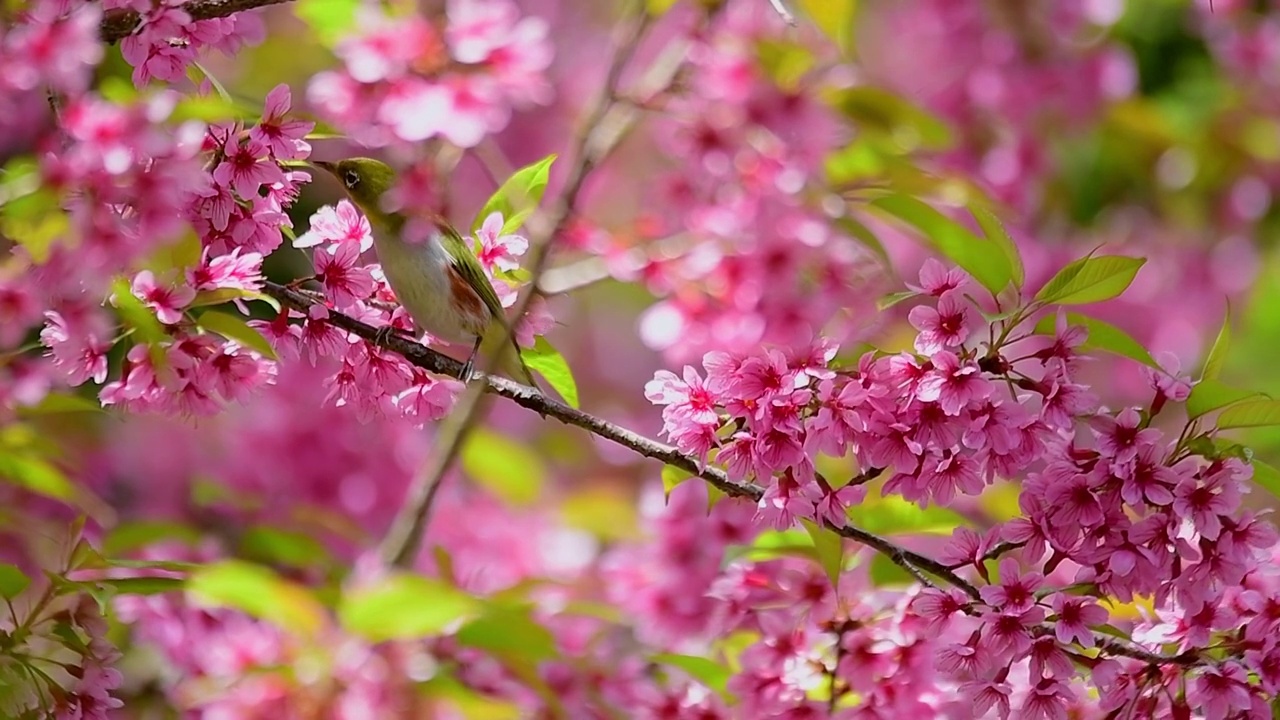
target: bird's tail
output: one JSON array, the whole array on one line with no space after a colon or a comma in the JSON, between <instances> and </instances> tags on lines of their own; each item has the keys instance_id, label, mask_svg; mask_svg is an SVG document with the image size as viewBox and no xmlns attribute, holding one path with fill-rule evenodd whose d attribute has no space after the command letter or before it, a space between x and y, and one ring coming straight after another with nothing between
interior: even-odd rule
<instances>
[{"instance_id":1,"label":"bird's tail","mask_svg":"<svg viewBox=\"0 0 1280 720\"><path fill-rule=\"evenodd\" d=\"M495 371L517 381L522 382L536 389L541 390L530 368L525 361L520 351L520 347L513 336L507 348L501 351L495 361ZM494 331L487 338L482 347L496 349L494 341L489 338L505 334L499 326L495 326Z\"/></svg>"}]
</instances>

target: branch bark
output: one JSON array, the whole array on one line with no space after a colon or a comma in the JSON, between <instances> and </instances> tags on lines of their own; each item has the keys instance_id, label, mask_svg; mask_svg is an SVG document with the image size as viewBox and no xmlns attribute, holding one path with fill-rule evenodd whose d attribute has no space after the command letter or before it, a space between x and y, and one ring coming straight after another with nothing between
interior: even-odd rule
<instances>
[{"instance_id":1,"label":"branch bark","mask_svg":"<svg viewBox=\"0 0 1280 720\"><path fill-rule=\"evenodd\" d=\"M193 0L180 7L195 21L226 17L241 12L274 5L292 2L292 0ZM103 41L109 44L114 44L134 33L142 23L142 17L138 12L129 10L113 10L106 13L100 25L100 35Z\"/></svg>"}]
</instances>

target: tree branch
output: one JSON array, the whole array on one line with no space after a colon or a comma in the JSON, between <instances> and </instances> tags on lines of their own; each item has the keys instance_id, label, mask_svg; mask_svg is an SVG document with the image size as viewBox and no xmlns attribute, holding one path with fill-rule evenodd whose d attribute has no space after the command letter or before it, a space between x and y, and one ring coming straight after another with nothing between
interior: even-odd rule
<instances>
[{"instance_id":1,"label":"tree branch","mask_svg":"<svg viewBox=\"0 0 1280 720\"><path fill-rule=\"evenodd\" d=\"M180 7L195 21L226 17L240 12L289 2L293 0L193 0ZM103 41L109 44L114 44L134 33L142 23L142 18L137 11L116 9L106 13L100 25L100 35Z\"/></svg>"}]
</instances>

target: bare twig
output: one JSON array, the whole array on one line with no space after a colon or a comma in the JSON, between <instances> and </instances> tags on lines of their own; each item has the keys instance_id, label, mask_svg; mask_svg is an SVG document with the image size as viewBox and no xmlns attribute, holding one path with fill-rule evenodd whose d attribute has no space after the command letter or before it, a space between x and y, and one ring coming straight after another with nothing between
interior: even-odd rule
<instances>
[{"instance_id":1,"label":"bare twig","mask_svg":"<svg viewBox=\"0 0 1280 720\"><path fill-rule=\"evenodd\" d=\"M289 2L293 0L193 0L180 7L195 21L226 17L241 12ZM142 18L136 11L126 10L114 10L106 13L100 27L100 36L106 43L113 44L132 34L142 22Z\"/></svg>"},{"instance_id":2,"label":"bare twig","mask_svg":"<svg viewBox=\"0 0 1280 720\"><path fill-rule=\"evenodd\" d=\"M650 24L650 15L638 6L633 19L623 23L623 36L598 101L585 118L576 143L573 165L558 202L545 220L536 215L528 221L532 234L542 239L534 245L526 266L531 274L530 291L517 304L511 316L516 319L504 329L505 336L481 362L482 369L491 368L513 340L516 327L538 294L538 282L546 266L554 240L564 231L574 211L584 181L612 147L596 139L615 100L622 71L633 57ZM430 463L415 477L408 494L382 545L382 556L385 561L399 567L407 567L416 557L437 490L471 429L483 415L486 383L474 382L461 397L437 435L435 452Z\"/></svg>"}]
</instances>

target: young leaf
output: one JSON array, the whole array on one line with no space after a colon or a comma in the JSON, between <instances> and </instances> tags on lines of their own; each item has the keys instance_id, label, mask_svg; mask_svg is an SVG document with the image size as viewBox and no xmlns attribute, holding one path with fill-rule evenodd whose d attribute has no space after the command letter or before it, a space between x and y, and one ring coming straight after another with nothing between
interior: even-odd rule
<instances>
[{"instance_id":1,"label":"young leaf","mask_svg":"<svg viewBox=\"0 0 1280 720\"><path fill-rule=\"evenodd\" d=\"M192 573L187 581L187 589L190 596L197 601L209 605L233 608L301 635L314 635L324 626L326 615L324 608L306 587L284 580L267 568L238 560L224 560L204 567Z\"/></svg>"},{"instance_id":2,"label":"young leaf","mask_svg":"<svg viewBox=\"0 0 1280 720\"><path fill-rule=\"evenodd\" d=\"M275 298L260 292L236 288L222 288L214 290L207 290L198 292L189 307L198 307L216 305L235 300L259 300L269 305L278 313L281 309L281 305Z\"/></svg>"},{"instance_id":3,"label":"young leaf","mask_svg":"<svg viewBox=\"0 0 1280 720\"><path fill-rule=\"evenodd\" d=\"M646 9L649 14L656 16L660 16L664 14L672 8L676 4L677 0L646 0Z\"/></svg>"},{"instance_id":4,"label":"young leaf","mask_svg":"<svg viewBox=\"0 0 1280 720\"><path fill-rule=\"evenodd\" d=\"M875 587L900 587L912 585L916 582L915 578L908 572L896 564L889 557L877 552L870 560L868 568L869 579Z\"/></svg>"},{"instance_id":5,"label":"young leaf","mask_svg":"<svg viewBox=\"0 0 1280 720\"><path fill-rule=\"evenodd\" d=\"M409 574L394 574L371 586L352 589L343 595L338 605L338 615L345 629L373 642L418 638L438 634L456 623L474 615L479 609L478 601L466 593L440 580Z\"/></svg>"},{"instance_id":6,"label":"young leaf","mask_svg":"<svg viewBox=\"0 0 1280 720\"><path fill-rule=\"evenodd\" d=\"M669 499L671 492L680 484L693 477L691 474L679 468L668 465L664 465L661 475L665 497Z\"/></svg>"},{"instance_id":7,"label":"young leaf","mask_svg":"<svg viewBox=\"0 0 1280 720\"><path fill-rule=\"evenodd\" d=\"M108 532L102 542L102 549L108 556L117 556L157 542L176 540L191 547L200 541L201 533L190 525L174 522L152 521L137 521L118 524Z\"/></svg>"},{"instance_id":8,"label":"young leaf","mask_svg":"<svg viewBox=\"0 0 1280 720\"><path fill-rule=\"evenodd\" d=\"M4 450L0 452L0 478L7 478L33 492L62 501L71 501L77 493L75 485L54 465L34 455L24 454Z\"/></svg>"},{"instance_id":9,"label":"young leaf","mask_svg":"<svg viewBox=\"0 0 1280 720\"><path fill-rule=\"evenodd\" d=\"M567 404L575 409L579 407L579 398L576 383L566 359L543 337L538 335L533 348L521 348L521 355L527 365L541 376L564 399Z\"/></svg>"},{"instance_id":10,"label":"young leaf","mask_svg":"<svg viewBox=\"0 0 1280 720\"><path fill-rule=\"evenodd\" d=\"M987 208L977 204L970 204L968 208L988 240L996 244L1005 254L1009 261L1012 272L1012 280L1015 286L1021 288L1025 280L1025 268L1018 249L999 218Z\"/></svg>"},{"instance_id":11,"label":"young leaf","mask_svg":"<svg viewBox=\"0 0 1280 720\"><path fill-rule=\"evenodd\" d=\"M22 407L20 412L30 415L37 415L88 412L93 413L101 413L105 411L98 401L68 393L50 393L43 398L41 402L33 406Z\"/></svg>"},{"instance_id":12,"label":"young leaf","mask_svg":"<svg viewBox=\"0 0 1280 720\"><path fill-rule=\"evenodd\" d=\"M718 693L727 701L731 701L733 697L727 689L727 683L732 673L728 667L704 657L668 653L656 654L650 658L651 662L662 665L669 665L679 669L708 688Z\"/></svg>"},{"instance_id":13,"label":"young leaf","mask_svg":"<svg viewBox=\"0 0 1280 720\"><path fill-rule=\"evenodd\" d=\"M1254 459L1251 463L1253 471L1253 482L1269 492L1274 498L1280 498L1280 470L1264 462Z\"/></svg>"},{"instance_id":14,"label":"young leaf","mask_svg":"<svg viewBox=\"0 0 1280 720\"><path fill-rule=\"evenodd\" d=\"M1222 411L1217 419L1216 426L1220 429L1275 426L1280 424L1280 401L1265 399L1258 399L1241 402L1233 405Z\"/></svg>"},{"instance_id":15,"label":"young leaf","mask_svg":"<svg viewBox=\"0 0 1280 720\"><path fill-rule=\"evenodd\" d=\"M851 47L858 4L857 0L799 0L799 6L820 30L835 42L842 51L848 52Z\"/></svg>"},{"instance_id":16,"label":"young leaf","mask_svg":"<svg viewBox=\"0 0 1280 720\"><path fill-rule=\"evenodd\" d=\"M266 339L259 331L249 325L238 316L211 309L200 316L198 322L200 326L207 330L215 332L237 342L247 348L257 352L267 358L274 360L278 359L274 350Z\"/></svg>"},{"instance_id":17,"label":"young leaf","mask_svg":"<svg viewBox=\"0 0 1280 720\"><path fill-rule=\"evenodd\" d=\"M329 553L321 543L307 534L261 525L247 529L240 538L240 554L248 558L263 562L298 568L311 568L324 561L329 557Z\"/></svg>"},{"instance_id":18,"label":"young leaf","mask_svg":"<svg viewBox=\"0 0 1280 720\"><path fill-rule=\"evenodd\" d=\"M1201 376L1201 380L1215 380L1220 374L1225 363L1229 349L1231 329L1231 307L1228 301L1225 313L1224 320L1206 359Z\"/></svg>"},{"instance_id":19,"label":"young leaf","mask_svg":"<svg viewBox=\"0 0 1280 720\"><path fill-rule=\"evenodd\" d=\"M500 604L494 604L486 608L483 614L468 622L458 630L456 637L459 644L488 651L510 662L514 660L525 663L550 659L556 656L555 640L551 633L531 615L528 609Z\"/></svg>"},{"instance_id":20,"label":"young leaf","mask_svg":"<svg viewBox=\"0 0 1280 720\"><path fill-rule=\"evenodd\" d=\"M936 505L922 508L896 495L874 498L870 497L862 503L849 508L847 514L852 524L866 531L881 535L902 534L949 534L957 527L971 525L966 519L954 511Z\"/></svg>"},{"instance_id":21,"label":"young leaf","mask_svg":"<svg viewBox=\"0 0 1280 720\"><path fill-rule=\"evenodd\" d=\"M298 17L309 25L324 46L333 47L343 36L349 32L354 23L359 0L299 0L295 11Z\"/></svg>"},{"instance_id":22,"label":"young leaf","mask_svg":"<svg viewBox=\"0 0 1280 720\"><path fill-rule=\"evenodd\" d=\"M896 194L872 200L871 205L916 228L934 248L961 267L993 293L1000 293L1013 279L1013 270L1004 251L995 243L979 237L933 208L917 199L906 195Z\"/></svg>"},{"instance_id":23,"label":"young leaf","mask_svg":"<svg viewBox=\"0 0 1280 720\"><path fill-rule=\"evenodd\" d=\"M838 580L843 569L844 559L842 538L833 532L808 520L802 520L804 527L812 538L819 562L834 588L838 586Z\"/></svg>"},{"instance_id":24,"label":"young leaf","mask_svg":"<svg viewBox=\"0 0 1280 720\"><path fill-rule=\"evenodd\" d=\"M503 234L510 233L518 229L538 205L548 184L550 168L558 155L552 154L535 163L518 170L491 196L477 215L472 229L473 233L478 230L489 215L494 212L500 212L504 219Z\"/></svg>"},{"instance_id":25,"label":"young leaf","mask_svg":"<svg viewBox=\"0 0 1280 720\"><path fill-rule=\"evenodd\" d=\"M1251 398L1261 398L1259 393L1230 387L1214 379L1205 379L1193 386L1186 402L1186 408L1188 419L1194 419L1211 412Z\"/></svg>"},{"instance_id":26,"label":"young leaf","mask_svg":"<svg viewBox=\"0 0 1280 720\"><path fill-rule=\"evenodd\" d=\"M527 446L484 428L476 428L470 433L461 449L461 465L471 478L505 501L517 505L529 505L538 499L545 480L546 470L541 456Z\"/></svg>"},{"instance_id":27,"label":"young leaf","mask_svg":"<svg viewBox=\"0 0 1280 720\"><path fill-rule=\"evenodd\" d=\"M113 284L112 301L124 322L134 330L135 338L148 346L148 352L152 365L157 368L168 368L167 356L160 344L167 339L168 335L153 312L134 295L128 281L120 277Z\"/></svg>"},{"instance_id":28,"label":"young leaf","mask_svg":"<svg viewBox=\"0 0 1280 720\"><path fill-rule=\"evenodd\" d=\"M1121 329L1104 321L1077 313L1068 313L1065 318L1070 326L1083 326L1087 331L1088 335L1081 347L1087 350L1100 350L1127 357L1152 367L1159 366L1147 350L1138 341ZM1056 335L1056 319L1052 314L1041 319L1034 328L1037 334Z\"/></svg>"},{"instance_id":29,"label":"young leaf","mask_svg":"<svg viewBox=\"0 0 1280 720\"><path fill-rule=\"evenodd\" d=\"M1062 269L1036 294L1035 299L1046 303L1066 305L1095 303L1115 298L1126 290L1146 260L1142 258L1110 255L1083 258L1073 262Z\"/></svg>"},{"instance_id":30,"label":"young leaf","mask_svg":"<svg viewBox=\"0 0 1280 720\"><path fill-rule=\"evenodd\" d=\"M0 596L11 600L23 592L30 583L29 579L17 566L6 563L0 563Z\"/></svg>"},{"instance_id":31,"label":"young leaf","mask_svg":"<svg viewBox=\"0 0 1280 720\"><path fill-rule=\"evenodd\" d=\"M619 490L604 486L595 486L576 492L560 501L560 513L567 526L587 531L606 541L636 540L642 537L637 516L637 511L633 500L623 495Z\"/></svg>"}]
</instances>

